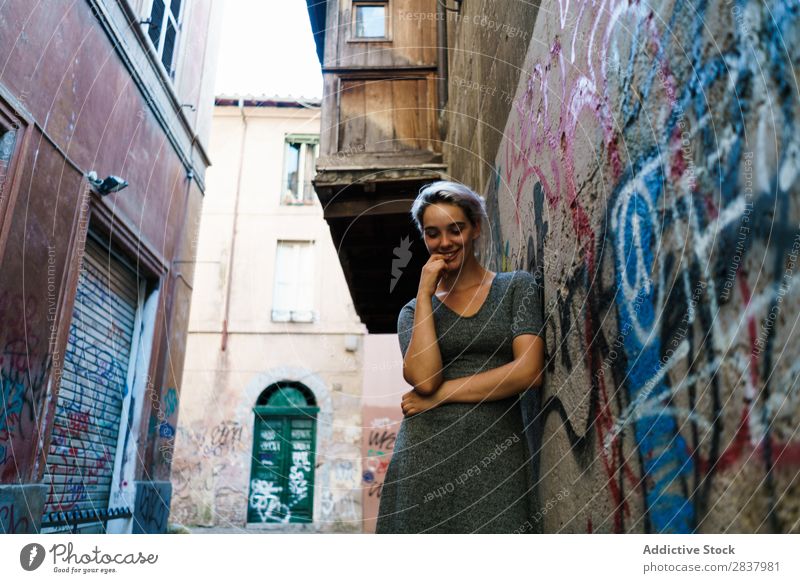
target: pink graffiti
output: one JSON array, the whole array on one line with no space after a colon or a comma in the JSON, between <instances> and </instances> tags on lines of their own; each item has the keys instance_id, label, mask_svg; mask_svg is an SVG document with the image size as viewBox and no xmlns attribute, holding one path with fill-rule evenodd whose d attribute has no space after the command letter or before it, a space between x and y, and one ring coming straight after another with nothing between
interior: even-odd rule
<instances>
[{"instance_id":1,"label":"pink graffiti","mask_svg":"<svg viewBox=\"0 0 800 583\"><path fill-rule=\"evenodd\" d=\"M510 127L511 133L505 141L504 164L500 165L501 178L515 196L515 219L519 226L523 196L529 196L536 181L540 183L550 210L566 205L588 277L596 277L596 236L588 214L580 199L579 187L576 183L575 143L578 130L585 135L589 120L599 128L612 172L610 182L617 181L623 170L619 149L620 135L615 127L608 71L608 53L614 37L617 22L630 11L635 19L640 7L625 0L611 0L596 7L591 0L583 0L571 32L562 29L565 47L557 36L549 52L549 62L534 64L521 96L512 104L519 123ZM611 449L597 448L607 479L607 484L614 507L622 511L614 513L615 531L621 531L623 514L627 516L630 511L617 477L621 473L635 489L641 485L625 460L619 442L614 438ZM613 427L613 416L604 375L596 375L600 402L593 424L600 445ZM586 311L582 333L585 346L592 346L598 332L598 323L594 322L591 311ZM660 63L666 95L671 105L675 102L675 83L667 63ZM659 36L654 22L649 18L646 24L648 48L658 55ZM576 62L576 42L581 31L592 31L583 44L585 51L580 61ZM595 352L587 349L583 352L587 370L596 371L599 365ZM588 286L587 302L593 302L594 286ZM559 103L554 107L551 103L554 88ZM675 167L674 171L680 175L685 168Z\"/></svg>"}]
</instances>

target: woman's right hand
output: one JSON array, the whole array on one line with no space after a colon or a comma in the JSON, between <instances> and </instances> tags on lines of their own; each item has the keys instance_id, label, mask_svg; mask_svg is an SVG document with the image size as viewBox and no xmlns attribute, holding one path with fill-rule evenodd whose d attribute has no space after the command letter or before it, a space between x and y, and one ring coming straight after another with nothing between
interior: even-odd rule
<instances>
[{"instance_id":1,"label":"woman's right hand","mask_svg":"<svg viewBox=\"0 0 800 583\"><path fill-rule=\"evenodd\" d=\"M438 284L446 268L446 262L443 254L431 254L430 258L423 267L420 278L418 294L425 294L428 298L435 294Z\"/></svg>"}]
</instances>

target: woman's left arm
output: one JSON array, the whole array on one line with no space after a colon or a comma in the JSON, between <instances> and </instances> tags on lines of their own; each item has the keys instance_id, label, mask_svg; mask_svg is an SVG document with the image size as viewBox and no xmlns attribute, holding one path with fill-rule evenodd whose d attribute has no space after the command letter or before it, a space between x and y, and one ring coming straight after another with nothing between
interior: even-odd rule
<instances>
[{"instance_id":1,"label":"woman's left arm","mask_svg":"<svg viewBox=\"0 0 800 583\"><path fill-rule=\"evenodd\" d=\"M403 396L402 408L405 415L412 415L445 403L473 403L500 400L516 395L528 389L541 386L544 375L544 342L541 337L531 334L521 334L513 339L512 345L514 358L511 362L490 370L461 378L444 381L433 395L423 396L412 390Z\"/></svg>"}]
</instances>

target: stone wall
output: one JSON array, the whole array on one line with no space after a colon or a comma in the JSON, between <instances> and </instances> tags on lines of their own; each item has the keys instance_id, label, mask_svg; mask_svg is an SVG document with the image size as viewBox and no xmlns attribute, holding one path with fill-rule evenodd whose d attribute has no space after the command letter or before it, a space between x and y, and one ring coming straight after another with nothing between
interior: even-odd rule
<instances>
[{"instance_id":1,"label":"stone wall","mask_svg":"<svg viewBox=\"0 0 800 583\"><path fill-rule=\"evenodd\" d=\"M532 35L539 2L523 2L516 0L482 0L462 3L460 12L446 12L449 54L448 99L442 124L446 139L443 149L450 173L466 184L483 185L491 174L494 155L503 136L503 130Z\"/></svg>"},{"instance_id":2,"label":"stone wall","mask_svg":"<svg viewBox=\"0 0 800 583\"><path fill-rule=\"evenodd\" d=\"M798 86L793 64L800 61L800 7L786 0L650 1L607 0L599 2L543 1L531 33L530 43L488 181L478 184L473 168L484 163L469 136L455 134L455 145L473 152L471 161L452 163L453 175L486 191L491 225L481 253L488 268L504 271L524 268L540 277L546 314L547 378L543 391L527 397L530 442L534 443L540 513L536 528L548 532L800 532L800 418L798 392L798 253L800 249ZM502 108L490 77L482 76L450 102L466 104L457 116L467 117ZM451 78L467 75L468 61L452 65Z\"/></svg>"}]
</instances>

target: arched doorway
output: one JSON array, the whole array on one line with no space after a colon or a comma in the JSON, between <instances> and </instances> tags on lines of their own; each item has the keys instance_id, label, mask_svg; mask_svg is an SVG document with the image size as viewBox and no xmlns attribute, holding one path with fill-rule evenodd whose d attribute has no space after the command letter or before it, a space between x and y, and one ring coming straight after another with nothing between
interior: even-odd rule
<instances>
[{"instance_id":1,"label":"arched doorway","mask_svg":"<svg viewBox=\"0 0 800 583\"><path fill-rule=\"evenodd\" d=\"M247 517L248 523L310 523L313 519L313 503L316 430L318 409L314 393L300 382L284 381L269 386L258 397L254 409L254 435Z\"/></svg>"}]
</instances>

